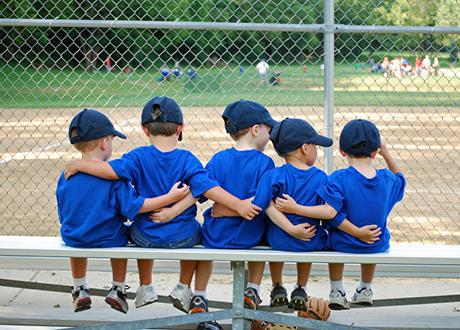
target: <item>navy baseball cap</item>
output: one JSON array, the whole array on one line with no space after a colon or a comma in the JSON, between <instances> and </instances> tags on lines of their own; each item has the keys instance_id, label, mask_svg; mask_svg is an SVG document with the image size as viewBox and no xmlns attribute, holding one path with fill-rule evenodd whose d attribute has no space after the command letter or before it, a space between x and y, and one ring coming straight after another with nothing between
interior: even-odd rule
<instances>
[{"instance_id":1,"label":"navy baseball cap","mask_svg":"<svg viewBox=\"0 0 460 330\"><path fill-rule=\"evenodd\" d=\"M142 113L141 122L143 124L154 122L167 122L179 124L183 124L183 115L180 107L177 102L173 99L165 96L157 96L150 100L144 105Z\"/></svg>"},{"instance_id":2,"label":"navy baseball cap","mask_svg":"<svg viewBox=\"0 0 460 330\"><path fill-rule=\"evenodd\" d=\"M345 153L358 156L366 156L368 157L381 146L380 134L378 128L370 121L360 119L356 119L349 122L345 125L341 133L339 141L340 147Z\"/></svg>"},{"instance_id":3,"label":"navy baseball cap","mask_svg":"<svg viewBox=\"0 0 460 330\"><path fill-rule=\"evenodd\" d=\"M123 139L128 137L115 129L108 117L98 111L90 109L84 109L73 118L69 126L68 136L71 144L94 140L111 135L117 136ZM74 129L76 130L76 134L71 134Z\"/></svg>"},{"instance_id":4,"label":"navy baseball cap","mask_svg":"<svg viewBox=\"0 0 460 330\"><path fill-rule=\"evenodd\" d=\"M245 100L240 100L229 104L226 107L222 116L225 122L225 128L227 133L235 133L243 129L245 129L257 124L264 124L273 127L278 123L271 116L266 108L262 105L256 102Z\"/></svg>"},{"instance_id":5,"label":"navy baseball cap","mask_svg":"<svg viewBox=\"0 0 460 330\"><path fill-rule=\"evenodd\" d=\"M332 139L318 134L316 130L305 120L294 118L286 118L277 125L271 130L270 137L273 143L274 147L278 154L283 155L295 150L305 144L313 144L325 147L330 147L333 143Z\"/></svg>"}]
</instances>

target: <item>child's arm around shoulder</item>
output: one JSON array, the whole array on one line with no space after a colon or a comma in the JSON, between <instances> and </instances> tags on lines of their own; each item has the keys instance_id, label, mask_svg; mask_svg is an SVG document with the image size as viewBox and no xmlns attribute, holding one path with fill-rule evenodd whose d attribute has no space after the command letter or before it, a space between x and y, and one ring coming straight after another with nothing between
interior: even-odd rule
<instances>
[{"instance_id":1,"label":"child's arm around shoulder","mask_svg":"<svg viewBox=\"0 0 460 330\"><path fill-rule=\"evenodd\" d=\"M181 200L185 199L188 194L190 194L190 190L188 185L183 184L180 188L181 182L176 182L173 186L168 193L157 197L150 198L146 198L142 207L138 213L145 213L155 211L160 209L166 206Z\"/></svg>"},{"instance_id":2,"label":"child's arm around shoulder","mask_svg":"<svg viewBox=\"0 0 460 330\"><path fill-rule=\"evenodd\" d=\"M109 163L105 161L95 160L79 159L77 160L73 160L69 162L65 165L64 174L65 178L68 179L72 176L79 172L86 173L97 177L109 180L116 180L120 179Z\"/></svg>"},{"instance_id":3,"label":"child's arm around shoulder","mask_svg":"<svg viewBox=\"0 0 460 330\"><path fill-rule=\"evenodd\" d=\"M164 222L168 222L175 218L181 214L190 207L196 203L198 199L194 197L190 190L187 195L172 206L170 207L166 207L155 212L150 215L150 219L154 222L159 223Z\"/></svg>"},{"instance_id":4,"label":"child's arm around shoulder","mask_svg":"<svg viewBox=\"0 0 460 330\"><path fill-rule=\"evenodd\" d=\"M352 236L357 238L365 243L372 244L378 241L381 234L381 229L375 224L371 225L367 225L362 227L358 227L351 222L347 219L344 219L338 227L339 229Z\"/></svg>"},{"instance_id":5,"label":"child's arm around shoulder","mask_svg":"<svg viewBox=\"0 0 460 330\"><path fill-rule=\"evenodd\" d=\"M283 194L282 197L278 197L276 198L274 207L280 212L294 214L315 219L331 219L336 216L337 212L333 207L326 203L324 205L308 206L301 205L296 202L292 197L287 194Z\"/></svg>"}]
</instances>

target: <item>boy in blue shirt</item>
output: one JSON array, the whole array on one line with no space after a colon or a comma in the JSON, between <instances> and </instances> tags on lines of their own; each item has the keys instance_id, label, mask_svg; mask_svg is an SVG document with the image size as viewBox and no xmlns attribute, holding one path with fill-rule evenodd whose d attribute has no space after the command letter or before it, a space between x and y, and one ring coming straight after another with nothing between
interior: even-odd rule
<instances>
[{"instance_id":1,"label":"boy in blue shirt","mask_svg":"<svg viewBox=\"0 0 460 330\"><path fill-rule=\"evenodd\" d=\"M267 109L262 105L256 102L245 100L239 100L228 105L222 114L226 131L236 143L235 147L218 152L211 159L205 167L212 178L216 180L225 190L242 199L251 199L254 195L259 181L263 174L274 167L274 162L267 156L263 152L268 142L271 128L277 123L270 115ZM208 248L231 249L240 249L251 248L260 244L264 238L267 220L265 214L260 214L249 221L229 210L225 210L221 205L217 204L213 208L209 208L204 213L204 223L202 228L203 238L203 245ZM245 306L254 310L260 302L259 293L265 262L248 262L249 276L244 298ZM193 302L206 301L206 297L194 297ZM192 303L191 312L195 308L199 308L199 304ZM209 266L209 277L212 271L212 262L208 262Z\"/></svg>"},{"instance_id":2,"label":"boy in blue shirt","mask_svg":"<svg viewBox=\"0 0 460 330\"><path fill-rule=\"evenodd\" d=\"M381 144L380 133L374 124L366 120L353 120L346 124L340 135L340 154L347 158L350 167L335 171L328 179L327 185L318 190L318 194L327 203L321 206L311 207L296 205L292 199L285 200L281 199L277 200L280 209L293 209L295 213L316 218L329 218L328 224L330 248L336 251L352 253L372 253L383 252L389 249L390 234L387 228L387 218L395 204L402 199L406 183L405 179L398 166L385 145ZM329 268L331 284L330 305L331 309L349 309L349 305L343 285L342 279L344 264L330 264ZM361 280L352 299L352 303L371 305L373 296L371 286L376 266L375 264L361 264ZM369 226L370 221L374 222L373 229L378 236L368 240L361 240L338 229L343 223L345 216L356 226ZM378 153L383 157L389 169L377 170L371 165Z\"/></svg>"},{"instance_id":3,"label":"boy in blue shirt","mask_svg":"<svg viewBox=\"0 0 460 330\"><path fill-rule=\"evenodd\" d=\"M226 192L210 177L199 161L191 152L176 148L178 141L182 141L182 132L184 127L182 111L176 101L167 97L155 97L146 103L143 109L141 118L142 128L151 145L133 149L119 159L109 162L92 162L74 161L66 166L67 175L71 175L77 171L81 171L109 179L126 179L133 183L137 192L144 196L156 196L164 194L174 182L180 181L190 186L191 194L177 204L178 211L173 218L160 221L152 221L148 215L140 215L135 217L130 229L131 241L140 246L150 248L186 248L201 243L201 231L199 223L195 220L196 212L195 199L202 195L231 208L243 217L250 219L258 214L258 208L249 201L243 201ZM192 293L189 287L196 269L200 267L202 262L192 261L181 261L181 270L179 283L170 295L176 307L188 313ZM136 295L135 306L140 307L154 302L158 299L152 284L152 276L153 260L138 260L140 286ZM204 280L196 274L195 279L195 290L201 292L205 289Z\"/></svg>"},{"instance_id":4,"label":"boy in blue shirt","mask_svg":"<svg viewBox=\"0 0 460 330\"><path fill-rule=\"evenodd\" d=\"M318 134L310 124L303 120L287 118L273 128L270 137L278 154L285 160L286 164L269 171L264 174L259 183L253 203L264 209L273 222L269 222L266 239L269 245L275 249L289 251L303 251L324 250L327 242L327 234L319 225L319 221L291 214L283 215L269 205L274 198L284 193L292 195L304 205L317 205L318 201L316 189L326 183L327 176L324 172L313 166L317 156L316 145L327 147L332 146L332 140ZM306 289L311 263L297 263L297 285L292 293L289 308L297 310L307 310L307 298ZM273 285L270 306L282 306L288 304L286 289L282 285L282 279L283 263L271 263L270 267ZM304 231L305 237L297 238L292 235L295 225Z\"/></svg>"},{"instance_id":5,"label":"boy in blue shirt","mask_svg":"<svg viewBox=\"0 0 460 330\"><path fill-rule=\"evenodd\" d=\"M65 180L62 173L59 179L56 191L58 214L61 227L61 236L66 245L74 247L83 247L88 248L125 246L128 242L127 227L123 224L128 219L133 219L138 213L147 212L157 209L183 198L188 192L188 187L178 189L176 184L168 194L157 198L145 199L137 195L131 185L125 181L109 181L81 173L76 175L69 180ZM115 129L109 119L101 113L94 110L84 109L73 118L69 127L69 138L71 143L81 154L81 159L105 161L110 158L112 151L112 141L115 135L126 140L126 136ZM73 298L74 311L78 312L91 308L91 300L86 278L87 258L70 258L71 267L74 284L72 292ZM128 312L128 305L126 301L125 282L127 263L127 259L111 259L113 284L105 300L112 308L124 313Z\"/></svg>"}]
</instances>

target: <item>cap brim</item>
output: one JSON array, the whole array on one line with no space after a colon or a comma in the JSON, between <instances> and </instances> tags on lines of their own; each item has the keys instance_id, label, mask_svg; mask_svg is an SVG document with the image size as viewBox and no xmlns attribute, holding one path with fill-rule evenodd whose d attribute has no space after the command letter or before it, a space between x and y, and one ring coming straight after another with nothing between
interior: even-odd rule
<instances>
[{"instance_id":1,"label":"cap brim","mask_svg":"<svg viewBox=\"0 0 460 330\"><path fill-rule=\"evenodd\" d=\"M263 124L265 124L272 127L272 128L279 124L279 122L271 118L272 119L270 119Z\"/></svg>"},{"instance_id":2,"label":"cap brim","mask_svg":"<svg viewBox=\"0 0 460 330\"><path fill-rule=\"evenodd\" d=\"M127 139L127 136L120 132L116 130L113 130L112 133L113 135L123 139Z\"/></svg>"},{"instance_id":3,"label":"cap brim","mask_svg":"<svg viewBox=\"0 0 460 330\"><path fill-rule=\"evenodd\" d=\"M332 146L333 142L333 140L327 137L321 135L317 135L314 140L315 141L311 141L315 144L324 147L328 147Z\"/></svg>"}]
</instances>

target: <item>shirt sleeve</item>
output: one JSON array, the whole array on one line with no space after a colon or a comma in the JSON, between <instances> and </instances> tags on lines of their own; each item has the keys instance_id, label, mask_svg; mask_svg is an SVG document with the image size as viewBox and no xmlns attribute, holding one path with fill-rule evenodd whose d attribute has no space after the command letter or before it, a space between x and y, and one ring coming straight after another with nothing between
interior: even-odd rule
<instances>
[{"instance_id":1,"label":"shirt sleeve","mask_svg":"<svg viewBox=\"0 0 460 330\"><path fill-rule=\"evenodd\" d=\"M333 219L329 220L325 220L327 223L336 228L340 226L345 219L346 219L347 215L342 209L341 211L339 211Z\"/></svg>"},{"instance_id":2,"label":"shirt sleeve","mask_svg":"<svg viewBox=\"0 0 460 330\"><path fill-rule=\"evenodd\" d=\"M109 164L115 172L120 179L127 180L134 183L138 182L140 170L141 167L138 158L134 152L130 152L125 154L120 158L115 160L109 161Z\"/></svg>"},{"instance_id":3,"label":"shirt sleeve","mask_svg":"<svg viewBox=\"0 0 460 330\"><path fill-rule=\"evenodd\" d=\"M337 176L331 175L328 179L327 183L316 191L321 199L332 207L339 213L343 206L343 202L344 198L343 195L343 191L340 183L337 179Z\"/></svg>"},{"instance_id":4,"label":"shirt sleeve","mask_svg":"<svg viewBox=\"0 0 460 330\"><path fill-rule=\"evenodd\" d=\"M281 186L275 179L273 171L268 171L262 176L257 188L254 199L252 203L260 207L264 210L268 208L270 202L274 197L278 196L281 190Z\"/></svg>"},{"instance_id":5,"label":"shirt sleeve","mask_svg":"<svg viewBox=\"0 0 460 330\"><path fill-rule=\"evenodd\" d=\"M117 208L122 215L128 219L132 219L138 214L144 203L145 198L137 195L137 194L132 185L128 182L124 180L120 180L115 184L114 191L115 189L116 204Z\"/></svg>"},{"instance_id":6,"label":"shirt sleeve","mask_svg":"<svg viewBox=\"0 0 460 330\"><path fill-rule=\"evenodd\" d=\"M191 154L190 154L188 158L187 163L186 177L184 177L184 182L190 186L190 190L194 197L197 198L207 191L214 187L219 185L217 181L211 178L211 177L207 170L205 169L197 158Z\"/></svg>"}]
</instances>

